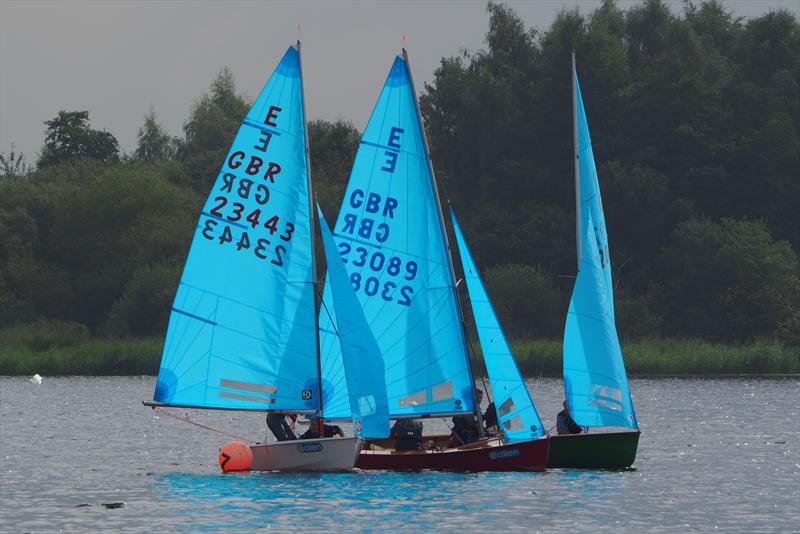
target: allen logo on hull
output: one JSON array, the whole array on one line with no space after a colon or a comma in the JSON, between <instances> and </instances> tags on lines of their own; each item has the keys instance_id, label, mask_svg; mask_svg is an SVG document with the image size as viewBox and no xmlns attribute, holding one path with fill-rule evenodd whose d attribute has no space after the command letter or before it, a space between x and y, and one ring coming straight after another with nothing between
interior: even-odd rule
<instances>
[{"instance_id":1,"label":"allen logo on hull","mask_svg":"<svg viewBox=\"0 0 800 534\"><path fill-rule=\"evenodd\" d=\"M321 452L323 449L323 444L316 442L318 443L309 443L297 444L297 449L299 453L308 453Z\"/></svg>"},{"instance_id":2,"label":"allen logo on hull","mask_svg":"<svg viewBox=\"0 0 800 534\"><path fill-rule=\"evenodd\" d=\"M520 456L520 451L517 449L507 449L509 450L493 451L489 452L489 458L492 460L503 459L508 458L512 458Z\"/></svg>"}]
</instances>

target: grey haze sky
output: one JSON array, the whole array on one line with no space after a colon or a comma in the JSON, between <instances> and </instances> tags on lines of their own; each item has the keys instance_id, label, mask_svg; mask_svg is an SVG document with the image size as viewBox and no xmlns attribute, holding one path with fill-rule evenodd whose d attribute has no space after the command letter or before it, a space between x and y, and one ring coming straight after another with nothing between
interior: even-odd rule
<instances>
[{"instance_id":1,"label":"grey haze sky","mask_svg":"<svg viewBox=\"0 0 800 534\"><path fill-rule=\"evenodd\" d=\"M483 48L488 19L485 1L384 2L322 1L283 2L139 1L30 1L0 0L0 151L7 152L13 142L32 164L43 144L44 123L62 110L89 110L92 126L114 133L126 153L135 149L137 131L151 105L163 126L172 134L178 136L193 104L224 65L232 70L240 93L255 98L289 44L296 42L300 25L308 118L346 119L362 130L395 55L401 48L404 34L418 91L431 79L442 57L457 54L461 48L473 51ZM577 6L586 15L598 7L601 0L507 0L530 28L547 29L559 11ZM778 7L800 14L799 0L724 0L725 6L738 16L753 17ZM620 0L617 4L625 10L640 1ZM677 13L682 9L682 0L667 0Z\"/></svg>"}]
</instances>

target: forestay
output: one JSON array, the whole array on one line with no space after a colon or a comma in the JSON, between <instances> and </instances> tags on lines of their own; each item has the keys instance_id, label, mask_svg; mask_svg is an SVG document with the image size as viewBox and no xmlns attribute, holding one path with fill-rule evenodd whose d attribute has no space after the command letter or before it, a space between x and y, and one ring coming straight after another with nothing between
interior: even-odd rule
<instances>
[{"instance_id":1,"label":"forestay","mask_svg":"<svg viewBox=\"0 0 800 534\"><path fill-rule=\"evenodd\" d=\"M391 417L471 412L473 408L471 379L437 200L435 196L414 93L405 59L397 56L362 137L334 231L338 252L383 356L386 366L386 382ZM326 280L320 319L320 342L325 418L348 418L350 414L340 348L336 337L335 314L331 306L330 281Z\"/></svg>"},{"instance_id":2,"label":"forestay","mask_svg":"<svg viewBox=\"0 0 800 534\"><path fill-rule=\"evenodd\" d=\"M528 440L542 436L544 432L539 416L534 406L507 342L458 223L454 213L451 208L450 213L453 224L478 335L492 390L499 425L503 432L504 441L515 441Z\"/></svg>"},{"instance_id":3,"label":"forestay","mask_svg":"<svg viewBox=\"0 0 800 534\"><path fill-rule=\"evenodd\" d=\"M317 368L308 182L299 53L295 47L289 48L243 121L206 202L196 230L170 316L154 400L171 405L248 410L312 411L316 408Z\"/></svg>"},{"instance_id":4,"label":"forestay","mask_svg":"<svg viewBox=\"0 0 800 534\"><path fill-rule=\"evenodd\" d=\"M350 402L350 407L355 435L365 438L384 438L389 436L390 428L388 404L385 380L385 366L377 343L370 329L345 269L341 262L333 236L322 212L318 205L319 219L328 269L328 277L334 309L336 313L338 333Z\"/></svg>"}]
</instances>

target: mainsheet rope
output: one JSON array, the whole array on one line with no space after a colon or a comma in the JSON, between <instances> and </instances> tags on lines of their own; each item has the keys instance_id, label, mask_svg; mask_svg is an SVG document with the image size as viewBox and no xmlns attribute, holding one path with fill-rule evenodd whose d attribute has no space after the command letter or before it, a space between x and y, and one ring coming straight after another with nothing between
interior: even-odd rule
<instances>
[{"instance_id":1,"label":"mainsheet rope","mask_svg":"<svg viewBox=\"0 0 800 534\"><path fill-rule=\"evenodd\" d=\"M188 423L210 431L218 433L247 443L248 441L247 439L236 435L201 424L191 420L186 417L182 417L175 414L170 413L159 408L160 407L153 406L152 409L159 413Z\"/></svg>"}]
</instances>

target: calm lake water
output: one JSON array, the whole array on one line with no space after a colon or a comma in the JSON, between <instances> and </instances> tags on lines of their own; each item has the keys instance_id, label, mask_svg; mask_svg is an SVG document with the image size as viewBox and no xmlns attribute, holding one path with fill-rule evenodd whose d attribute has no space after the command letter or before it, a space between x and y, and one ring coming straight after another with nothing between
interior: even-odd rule
<instances>
[{"instance_id":1,"label":"calm lake water","mask_svg":"<svg viewBox=\"0 0 800 534\"><path fill-rule=\"evenodd\" d=\"M77 377L49 378L36 386L23 377L0 377L0 532L59 532L116 531L133 532L302 530L379 531L405 529L468 532L496 530L564 532L604 530L663 532L783 532L800 530L800 381L796 379L635 379L630 381L642 433L635 469L621 472L551 470L545 473L424 473L358 472L342 474L221 474L216 462L217 450L228 438L158 414L140 404L153 395L154 377L85 378ZM192 420L253 440L263 440L266 426L262 414L194 411ZM541 379L528 383L546 426L554 423L562 395L560 380ZM426 422L426 430L446 430L441 420Z\"/></svg>"}]
</instances>

